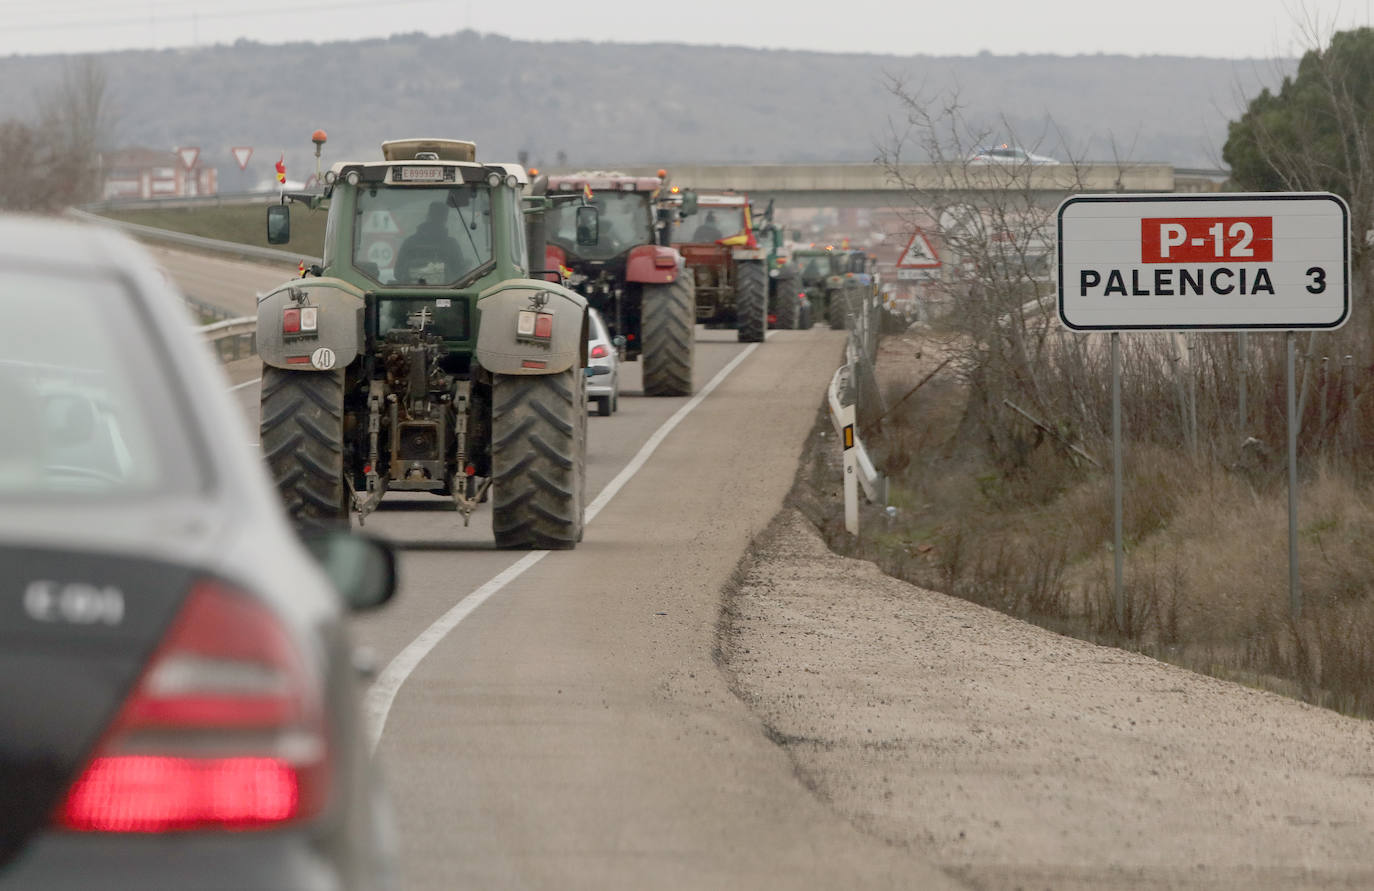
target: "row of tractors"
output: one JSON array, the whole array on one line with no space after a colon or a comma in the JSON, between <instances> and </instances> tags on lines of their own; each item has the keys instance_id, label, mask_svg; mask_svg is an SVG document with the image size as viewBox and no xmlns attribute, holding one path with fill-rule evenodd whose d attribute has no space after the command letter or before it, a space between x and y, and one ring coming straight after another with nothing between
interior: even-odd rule
<instances>
[{"instance_id":1,"label":"row of tractors","mask_svg":"<svg viewBox=\"0 0 1374 891\"><path fill-rule=\"evenodd\" d=\"M624 359L641 361L644 394L681 397L693 393L694 325L736 328L740 341L762 342L768 326L805 329L822 317L833 327L845 327L864 290L875 286L864 254L830 247L790 251L769 207L760 212L739 192L682 190L657 177L598 172L534 177L520 164L480 162L473 142L410 138L384 143L382 160L333 163L315 192L285 193L267 212L268 243L289 243L292 202L328 212L323 261L259 298L256 337L262 362L260 442L288 511L299 526L362 523L388 492L428 493L450 498L466 523L480 503L491 501L496 545L507 548L572 548L582 539L585 502L586 379L602 369L588 367L588 306L600 310Z\"/></svg>"},{"instance_id":2,"label":"row of tractors","mask_svg":"<svg viewBox=\"0 0 1374 891\"><path fill-rule=\"evenodd\" d=\"M861 251L824 246L795 249L786 239L783 227L774 222L772 203L760 213L745 194L730 190L684 190L668 184L663 170L654 178L607 172L588 172L550 177L546 187L554 194L582 194L598 211L600 229L594 243L580 244L573 214L567 210L550 219L545 268L569 270L569 284L604 315L613 334L624 339L625 359L643 359L646 395L684 395L690 392L691 324L736 329L740 342L762 342L767 328L810 328L819 317L835 329L848 327L865 293L877 293L873 259Z\"/></svg>"}]
</instances>

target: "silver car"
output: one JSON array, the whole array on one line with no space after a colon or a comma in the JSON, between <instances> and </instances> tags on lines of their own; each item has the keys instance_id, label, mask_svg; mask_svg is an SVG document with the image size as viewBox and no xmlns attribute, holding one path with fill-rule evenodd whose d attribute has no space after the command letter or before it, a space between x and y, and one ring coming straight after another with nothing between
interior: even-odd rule
<instances>
[{"instance_id":1,"label":"silver car","mask_svg":"<svg viewBox=\"0 0 1374 891\"><path fill-rule=\"evenodd\" d=\"M185 307L139 246L110 231L48 220L0 217L0 605L0 889L368 889L392 885L396 843L364 734L346 611L380 605L394 590L394 559L386 548L342 531L299 532L289 526L219 369L190 327Z\"/></svg>"},{"instance_id":2,"label":"silver car","mask_svg":"<svg viewBox=\"0 0 1374 891\"><path fill-rule=\"evenodd\" d=\"M587 390L588 401L596 403L599 416L610 416L618 409L620 348L623 344L617 342L620 338L612 339L603 319L595 309L589 308L588 347L588 369Z\"/></svg>"}]
</instances>

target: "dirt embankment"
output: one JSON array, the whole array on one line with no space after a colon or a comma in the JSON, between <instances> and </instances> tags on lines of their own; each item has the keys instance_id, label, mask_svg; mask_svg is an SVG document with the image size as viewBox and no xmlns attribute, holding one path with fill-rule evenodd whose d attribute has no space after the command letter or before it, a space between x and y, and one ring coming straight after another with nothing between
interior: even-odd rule
<instances>
[{"instance_id":1,"label":"dirt embankment","mask_svg":"<svg viewBox=\"0 0 1374 891\"><path fill-rule=\"evenodd\" d=\"M1374 888L1374 724L1173 667L1145 657L1061 636L970 603L886 577L874 565L834 555L795 505L817 494L808 486L806 467L824 467L833 449L817 428L797 491L740 568L720 625L720 661L733 687L792 756L800 780L859 829L930 860L977 888Z\"/></svg>"}]
</instances>

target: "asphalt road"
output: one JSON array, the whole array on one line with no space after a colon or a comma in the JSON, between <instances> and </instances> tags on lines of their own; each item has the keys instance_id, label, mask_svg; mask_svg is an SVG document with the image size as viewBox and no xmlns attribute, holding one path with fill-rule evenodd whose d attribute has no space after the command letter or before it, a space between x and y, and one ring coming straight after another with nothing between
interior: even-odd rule
<instances>
[{"instance_id":1,"label":"asphalt road","mask_svg":"<svg viewBox=\"0 0 1374 891\"><path fill-rule=\"evenodd\" d=\"M722 593L752 538L780 509L830 376L842 358L844 335L821 328L777 333L753 349L737 343L733 332L697 330L696 388L705 398L650 399L639 396L639 363L623 366L621 409L613 418L589 418L588 495L598 510L577 550L533 555L493 550L489 511L478 510L467 529L445 499L391 496L367 521L366 530L402 545L400 593L389 607L355 622L355 634L384 670L366 700L374 719L383 719L378 750L399 817L407 888L502 887L950 887L951 879L908 854L861 833L811 794L755 716L733 695L714 660ZM256 439L259 366L245 359L227 369L245 412L245 435ZM257 290L262 270L223 268L213 278L221 293ZM182 258L163 263L177 277ZM616 495L595 500L610 485Z\"/></svg>"}]
</instances>

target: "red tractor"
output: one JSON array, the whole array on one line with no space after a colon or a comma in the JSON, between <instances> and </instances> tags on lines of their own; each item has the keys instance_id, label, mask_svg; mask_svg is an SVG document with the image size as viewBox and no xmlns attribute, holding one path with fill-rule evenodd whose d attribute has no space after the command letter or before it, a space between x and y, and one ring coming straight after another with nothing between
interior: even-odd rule
<instances>
[{"instance_id":1,"label":"red tractor","mask_svg":"<svg viewBox=\"0 0 1374 891\"><path fill-rule=\"evenodd\" d=\"M764 340L769 314L769 276L766 268L767 250L758 245L747 194L728 191L696 191L695 207L684 200L677 222L672 223L671 242L681 250L687 266L694 273L697 303L696 320L711 328L736 328L740 342L760 342Z\"/></svg>"},{"instance_id":2,"label":"red tractor","mask_svg":"<svg viewBox=\"0 0 1374 891\"><path fill-rule=\"evenodd\" d=\"M587 172L548 177L548 194L582 194L581 206L593 205L598 213L578 215L579 204L559 202L547 214L546 270L564 270L570 285L601 313L625 360L643 359L643 391L647 396L679 396L691 394L696 307L693 277L678 250L665 245L667 220L679 211L669 207L663 177L641 177L609 172Z\"/></svg>"}]
</instances>

